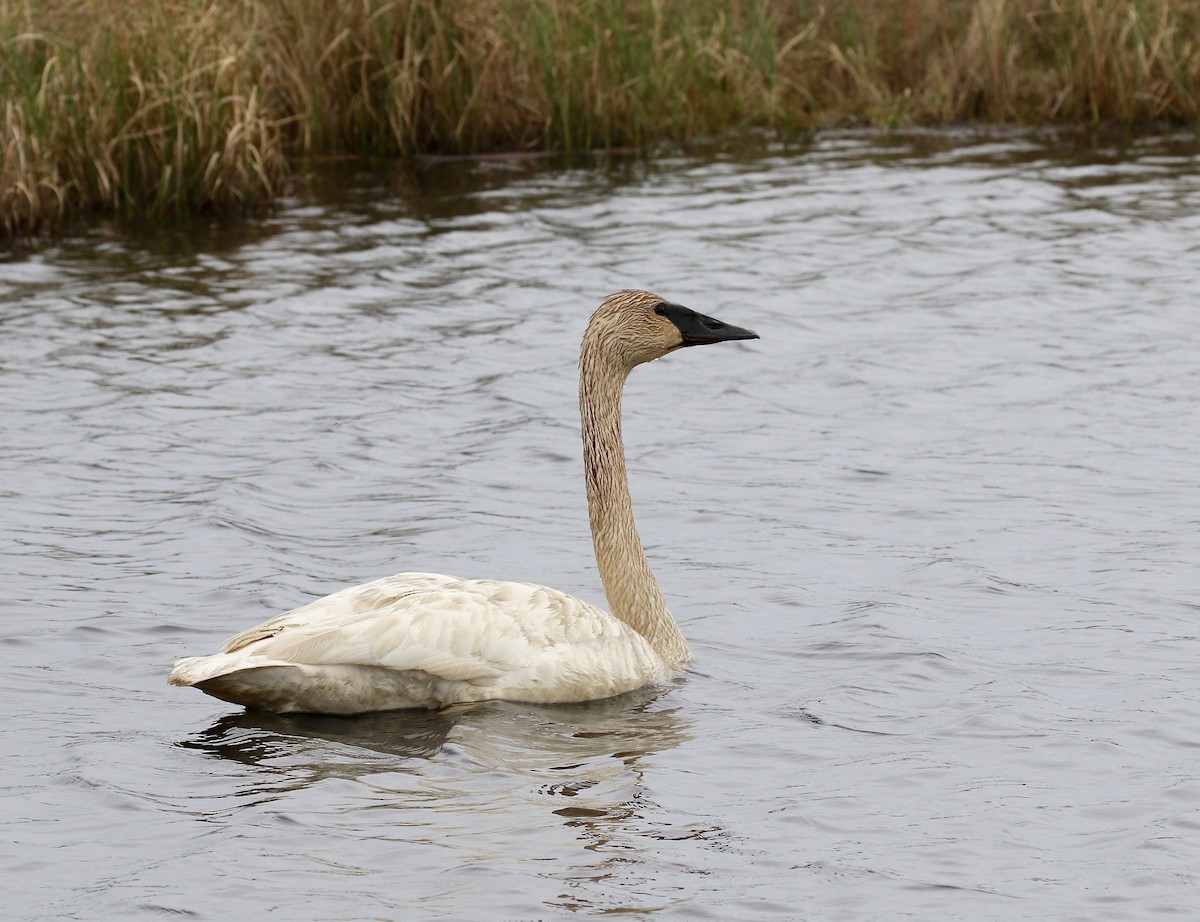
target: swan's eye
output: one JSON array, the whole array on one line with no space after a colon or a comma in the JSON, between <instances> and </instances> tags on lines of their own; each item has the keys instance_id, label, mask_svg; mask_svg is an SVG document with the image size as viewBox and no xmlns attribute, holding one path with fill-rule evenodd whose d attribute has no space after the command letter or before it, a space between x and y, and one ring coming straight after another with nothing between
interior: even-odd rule
<instances>
[{"instance_id":1,"label":"swan's eye","mask_svg":"<svg viewBox=\"0 0 1200 922\"><path fill-rule=\"evenodd\" d=\"M667 316L667 308L665 303L659 302L654 308L654 313L660 316Z\"/></svg>"}]
</instances>

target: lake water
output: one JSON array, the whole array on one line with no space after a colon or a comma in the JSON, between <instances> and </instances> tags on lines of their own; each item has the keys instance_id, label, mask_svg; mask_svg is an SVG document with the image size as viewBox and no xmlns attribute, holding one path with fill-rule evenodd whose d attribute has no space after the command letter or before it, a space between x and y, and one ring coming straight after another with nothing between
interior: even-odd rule
<instances>
[{"instance_id":1,"label":"lake water","mask_svg":"<svg viewBox=\"0 0 1200 922\"><path fill-rule=\"evenodd\" d=\"M306 190L263 219L213 229L91 229L0 264L0 483L3 916L16 919L551 920L602 915L679 920L1055 919L1116 920L1200 915L1200 154L1191 139L1148 138L1117 148L1009 136L829 135L801 149L559 163L519 159L317 168ZM699 659L676 685L602 703L556 708L497 703L463 713L291 719L254 714L164 682L175 657L213 652L224 638L277 612L350 584L407 569L539 581L602 603L586 528L575 395L577 342L590 311L611 290L640 286L762 334L758 342L683 351L634 373L626 392L626 434L639 526L661 584Z\"/></svg>"}]
</instances>

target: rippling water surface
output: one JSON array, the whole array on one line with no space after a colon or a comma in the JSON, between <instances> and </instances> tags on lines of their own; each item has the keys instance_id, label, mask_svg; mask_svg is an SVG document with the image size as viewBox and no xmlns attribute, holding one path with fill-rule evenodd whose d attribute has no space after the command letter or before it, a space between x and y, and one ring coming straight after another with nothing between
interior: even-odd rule
<instances>
[{"instance_id":1,"label":"rippling water surface","mask_svg":"<svg viewBox=\"0 0 1200 922\"><path fill-rule=\"evenodd\" d=\"M10 918L554 919L615 913L643 919L1136 919L1200 913L1200 324L1200 156L1170 138L1086 151L1019 138L839 136L793 151L600 161L570 168L517 160L318 170L309 190L265 220L217 230L93 231L0 265L0 520L4 908ZM405 569L534 580L601 602L586 529L574 389L577 340L594 304L620 287L644 287L762 334L762 341L681 352L634 373L626 397L630 468L644 542L699 661L676 686L591 705L553 708L498 703L459 713L289 719L257 715L164 683L168 665L278 611L350 584Z\"/></svg>"}]
</instances>

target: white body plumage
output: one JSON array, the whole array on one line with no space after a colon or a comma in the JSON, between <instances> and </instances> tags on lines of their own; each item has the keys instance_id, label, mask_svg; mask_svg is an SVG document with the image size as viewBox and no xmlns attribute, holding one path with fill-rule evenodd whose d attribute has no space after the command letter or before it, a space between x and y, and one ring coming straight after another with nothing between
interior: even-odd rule
<instances>
[{"instance_id":1,"label":"white body plumage","mask_svg":"<svg viewBox=\"0 0 1200 922\"><path fill-rule=\"evenodd\" d=\"M405 573L349 588L280 615L227 641L221 654L179 660L170 676L173 684L194 685L219 698L278 712L354 713L405 708L428 708L495 699L513 699L541 703L560 703L612 696L667 678L673 670L641 635L609 613L545 586L511 581L465 580L435 574Z\"/></svg>"}]
</instances>

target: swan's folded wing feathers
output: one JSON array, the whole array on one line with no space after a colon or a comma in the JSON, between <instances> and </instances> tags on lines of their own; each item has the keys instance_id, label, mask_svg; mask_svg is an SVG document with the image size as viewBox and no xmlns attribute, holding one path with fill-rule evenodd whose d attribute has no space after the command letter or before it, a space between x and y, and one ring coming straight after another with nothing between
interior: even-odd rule
<instances>
[{"instance_id":1,"label":"swan's folded wing feathers","mask_svg":"<svg viewBox=\"0 0 1200 922\"><path fill-rule=\"evenodd\" d=\"M222 648L223 653L232 653L275 636L299 633L313 635L341 628L356 617L363 618L372 616L377 610L394 604L403 598L448 583L457 582L455 578L439 574L411 572L403 573L347 588L276 616L229 639Z\"/></svg>"},{"instance_id":2,"label":"swan's folded wing feathers","mask_svg":"<svg viewBox=\"0 0 1200 922\"><path fill-rule=\"evenodd\" d=\"M620 651L632 657L626 667L643 682L654 656L640 635L611 615L575 598L538 584L485 580L463 580L426 574L404 574L346 589L281 615L232 639L227 648L260 662L289 663L313 667L350 666L380 667L396 672L422 675L431 680L499 688L514 682L533 688L551 680L551 672L583 682L612 670L611 654ZM620 685L623 670L608 677Z\"/></svg>"},{"instance_id":3,"label":"swan's folded wing feathers","mask_svg":"<svg viewBox=\"0 0 1200 922\"><path fill-rule=\"evenodd\" d=\"M602 636L622 633L620 623L607 614L562 593L534 584L507 581L463 580L439 588L425 597L415 596L409 601L412 609L394 617L376 618L372 625L372 655L378 664L397 670L418 669L444 677L479 683L528 669L551 648L593 643Z\"/></svg>"},{"instance_id":4,"label":"swan's folded wing feathers","mask_svg":"<svg viewBox=\"0 0 1200 922\"><path fill-rule=\"evenodd\" d=\"M535 653L527 639L503 608L490 604L485 594L476 587L460 582L452 586L444 586L425 597L413 597L410 605L390 616L376 617L369 627L370 655L377 664L397 671L418 670L446 679L474 682L498 678L527 664Z\"/></svg>"},{"instance_id":5,"label":"swan's folded wing feathers","mask_svg":"<svg viewBox=\"0 0 1200 922\"><path fill-rule=\"evenodd\" d=\"M542 588L527 584L507 584L496 581L464 581L442 576L435 581L424 574L402 575L346 589L277 617L230 640L225 652L241 651L275 661L312 665L348 665L379 666L397 671L419 671L445 680L484 683L528 666L541 648L564 638L548 638L540 623L549 614L554 635L561 635L561 622L549 612L515 617L525 600Z\"/></svg>"}]
</instances>

